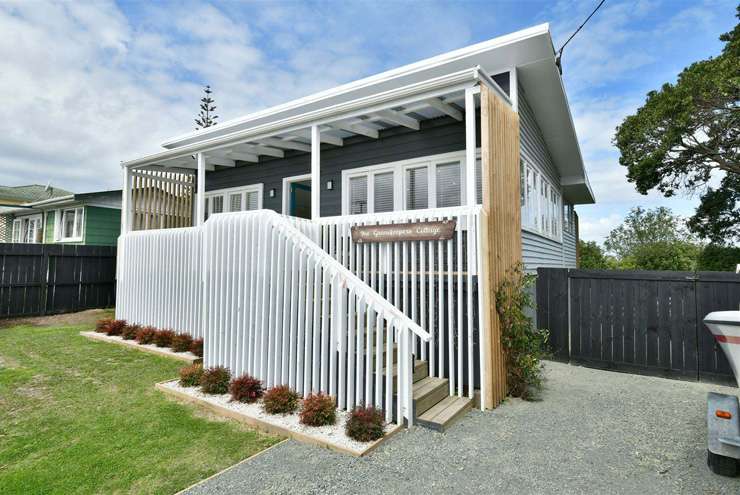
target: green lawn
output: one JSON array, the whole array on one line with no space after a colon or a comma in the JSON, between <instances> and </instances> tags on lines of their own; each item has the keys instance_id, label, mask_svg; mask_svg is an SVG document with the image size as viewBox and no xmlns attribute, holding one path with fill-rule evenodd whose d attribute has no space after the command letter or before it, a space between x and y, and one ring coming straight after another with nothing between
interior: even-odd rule
<instances>
[{"instance_id":1,"label":"green lawn","mask_svg":"<svg viewBox=\"0 0 740 495\"><path fill-rule=\"evenodd\" d=\"M279 439L259 434L231 421L219 421L192 407L173 402L154 389L154 383L176 377L181 362L105 343L91 341L78 334L90 326L16 326L0 329L0 494L33 493L173 493L276 443Z\"/></svg>"}]
</instances>

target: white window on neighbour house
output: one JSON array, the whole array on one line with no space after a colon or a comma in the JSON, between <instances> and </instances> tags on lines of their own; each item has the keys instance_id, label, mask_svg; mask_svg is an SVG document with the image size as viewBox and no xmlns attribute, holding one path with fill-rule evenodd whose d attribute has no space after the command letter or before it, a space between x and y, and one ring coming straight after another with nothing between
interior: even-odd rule
<instances>
[{"instance_id":1,"label":"white window on neighbour house","mask_svg":"<svg viewBox=\"0 0 740 495\"><path fill-rule=\"evenodd\" d=\"M83 236L84 216L84 207L77 207L58 210L55 211L55 240L62 242L77 242L82 241Z\"/></svg>"}]
</instances>

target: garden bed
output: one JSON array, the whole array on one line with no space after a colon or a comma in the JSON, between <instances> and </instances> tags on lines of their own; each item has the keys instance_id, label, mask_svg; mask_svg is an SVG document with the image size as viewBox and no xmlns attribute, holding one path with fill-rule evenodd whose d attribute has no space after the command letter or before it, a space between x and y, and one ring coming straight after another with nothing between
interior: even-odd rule
<instances>
[{"instance_id":1,"label":"garden bed","mask_svg":"<svg viewBox=\"0 0 740 495\"><path fill-rule=\"evenodd\" d=\"M202 359L191 352L176 352L169 348L163 347L159 347L153 344L140 344L133 340L126 340L119 336L112 336L92 331L84 331L79 334L90 339L112 343L133 348L150 353L169 357L190 363L202 362Z\"/></svg>"},{"instance_id":2,"label":"garden bed","mask_svg":"<svg viewBox=\"0 0 740 495\"><path fill-rule=\"evenodd\" d=\"M300 442L322 446L331 450L356 456L363 456L376 448L384 441L401 429L401 426L391 423L386 425L385 434L381 439L371 442L358 442L345 435L345 424L349 415L346 411L337 410L337 420L335 425L318 427L307 426L300 423L298 414L284 415L275 415L264 413L261 402L250 403L231 402L229 394L217 395L204 394L196 387L181 387L177 380L157 383L155 387L168 395L204 407L217 414L231 418L267 433L288 437Z\"/></svg>"}]
</instances>

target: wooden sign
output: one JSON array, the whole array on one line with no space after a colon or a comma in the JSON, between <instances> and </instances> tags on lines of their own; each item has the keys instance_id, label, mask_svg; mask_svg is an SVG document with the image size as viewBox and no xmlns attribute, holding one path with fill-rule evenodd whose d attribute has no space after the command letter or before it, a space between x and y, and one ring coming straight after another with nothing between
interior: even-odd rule
<instances>
[{"instance_id":1,"label":"wooden sign","mask_svg":"<svg viewBox=\"0 0 740 495\"><path fill-rule=\"evenodd\" d=\"M374 243L410 241L447 240L453 237L456 226L456 220L439 221L378 225L354 226L351 228L352 240L357 243Z\"/></svg>"}]
</instances>

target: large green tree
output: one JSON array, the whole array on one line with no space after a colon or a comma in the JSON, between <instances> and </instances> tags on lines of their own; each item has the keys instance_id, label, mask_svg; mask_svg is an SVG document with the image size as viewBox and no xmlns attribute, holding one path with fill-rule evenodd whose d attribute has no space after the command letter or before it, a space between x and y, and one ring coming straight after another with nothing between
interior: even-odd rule
<instances>
[{"instance_id":1,"label":"large green tree","mask_svg":"<svg viewBox=\"0 0 740 495\"><path fill-rule=\"evenodd\" d=\"M691 230L701 237L720 244L740 240L740 133L740 23L733 30L719 37L726 43L720 55L694 63L681 72L675 84L667 83L658 91L649 92L645 103L634 115L628 116L618 128L614 141L621 153L620 164L628 168L628 178L642 195L655 188L669 198L681 190L702 194L700 206L688 223ZM708 187L707 183L713 176L721 180L718 187Z\"/></svg>"},{"instance_id":2,"label":"large green tree","mask_svg":"<svg viewBox=\"0 0 740 495\"><path fill-rule=\"evenodd\" d=\"M579 240L579 268L586 269L595 269L604 270L613 268L603 250L595 241L587 241Z\"/></svg>"}]
</instances>

